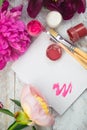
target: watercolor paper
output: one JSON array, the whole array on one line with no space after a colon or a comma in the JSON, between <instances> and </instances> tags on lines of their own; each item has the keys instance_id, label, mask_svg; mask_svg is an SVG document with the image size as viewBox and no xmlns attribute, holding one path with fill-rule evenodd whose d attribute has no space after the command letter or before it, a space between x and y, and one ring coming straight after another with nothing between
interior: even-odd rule
<instances>
[{"instance_id":1,"label":"watercolor paper","mask_svg":"<svg viewBox=\"0 0 87 130\"><path fill-rule=\"evenodd\" d=\"M17 75L22 81L22 82L34 85L35 86L41 91L44 97L46 97L46 98L48 102L60 115L64 113L71 105L84 91L87 87L87 78L86 80L87 74L87 70L84 69L75 59L65 52L63 50L63 54L62 56L59 60L55 61L51 61L51 60L47 58L46 54L46 50L48 46L53 42L49 40L49 36L45 33L42 33L31 45L27 52L17 61L13 64L12 68Z\"/></svg>"}]
</instances>

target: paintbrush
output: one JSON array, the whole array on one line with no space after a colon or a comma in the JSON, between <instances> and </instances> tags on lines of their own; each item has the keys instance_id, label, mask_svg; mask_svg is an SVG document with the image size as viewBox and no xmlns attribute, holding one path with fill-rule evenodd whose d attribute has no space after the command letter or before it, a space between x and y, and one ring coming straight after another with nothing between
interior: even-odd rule
<instances>
[{"instance_id":1,"label":"paintbrush","mask_svg":"<svg viewBox=\"0 0 87 130\"><path fill-rule=\"evenodd\" d=\"M55 38L51 36L50 40L52 41L52 40L56 42L58 42L58 44L66 51L65 48L66 47L70 52L74 54L74 56L78 57L78 58L87 64L87 59L83 58L82 56L77 53L74 52L74 53L68 49L65 45L61 45L63 43L61 43L56 40L57 39L53 39ZM64 46L64 48L62 47Z\"/></svg>"},{"instance_id":2,"label":"paintbrush","mask_svg":"<svg viewBox=\"0 0 87 130\"><path fill-rule=\"evenodd\" d=\"M87 54L82 51L77 48L76 52L78 49L79 51L79 53L77 53L73 50L72 52L71 47L72 45L69 45L67 48L66 44L64 44L62 43L63 39L56 39L59 38L58 35L58 34L55 30L51 29L51 30L48 31L50 32L46 32L50 34L53 39L57 42L58 42L59 46L61 46L61 48L62 48L69 54L74 58L86 69L87 69L87 60L83 57L87 56ZM83 54L84 54L82 58L81 54ZM79 56L80 51L81 51L81 53ZM68 47L70 46L70 48ZM61 37L61 36L60 35L60 37ZM67 42L67 41L66 40L66 42ZM68 42L68 44L69 44L69 43ZM73 52L74 52L74 53L73 54Z\"/></svg>"},{"instance_id":3,"label":"paintbrush","mask_svg":"<svg viewBox=\"0 0 87 130\"><path fill-rule=\"evenodd\" d=\"M81 56L83 60L83 58L87 60L87 53L86 53L80 49L72 45L60 35L54 30L52 29L50 29L49 32L46 33L48 33L57 41L61 43L67 47L71 52L76 53L75 55L80 55L80 58Z\"/></svg>"}]
</instances>

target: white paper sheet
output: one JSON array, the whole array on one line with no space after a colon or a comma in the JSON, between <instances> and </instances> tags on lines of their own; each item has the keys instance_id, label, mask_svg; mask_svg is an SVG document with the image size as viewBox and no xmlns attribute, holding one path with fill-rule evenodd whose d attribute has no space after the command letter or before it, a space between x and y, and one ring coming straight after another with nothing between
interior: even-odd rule
<instances>
[{"instance_id":1,"label":"white paper sheet","mask_svg":"<svg viewBox=\"0 0 87 130\"><path fill-rule=\"evenodd\" d=\"M68 54L64 52L63 53L62 58L56 61L52 61L47 58L46 55L46 50L48 46L52 43L49 39L49 37L46 33L42 33L31 45L27 52L17 61L13 64L12 68L16 73L18 76L22 81L23 82L31 84L37 87L42 92L43 96L45 96L48 102L60 115L64 113L71 105L82 93L87 87L87 78L86 80L87 74L87 70L86 70L72 57Z\"/></svg>"}]
</instances>

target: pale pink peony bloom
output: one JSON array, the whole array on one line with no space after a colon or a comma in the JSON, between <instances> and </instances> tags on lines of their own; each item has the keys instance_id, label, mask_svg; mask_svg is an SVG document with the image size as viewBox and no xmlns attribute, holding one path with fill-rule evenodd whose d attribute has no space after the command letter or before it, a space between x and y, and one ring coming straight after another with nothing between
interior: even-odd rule
<instances>
[{"instance_id":1,"label":"pale pink peony bloom","mask_svg":"<svg viewBox=\"0 0 87 130\"><path fill-rule=\"evenodd\" d=\"M41 95L36 88L31 86L32 85L28 85L24 87L23 87L21 95L21 105L24 111L27 115L29 118L30 119L35 123L41 126L49 126L54 124L54 117L50 114L47 102L46 101Z\"/></svg>"},{"instance_id":2,"label":"pale pink peony bloom","mask_svg":"<svg viewBox=\"0 0 87 130\"><path fill-rule=\"evenodd\" d=\"M17 7L15 7L10 10L8 9L9 3L7 0L5 0L1 8L0 9L0 69L2 69L7 65L5 64L9 61L12 61L18 59L20 55L21 55L26 51L29 46L31 42L30 37L27 31L26 25L24 23L20 18L22 9L23 6L21 5Z\"/></svg>"},{"instance_id":3,"label":"pale pink peony bloom","mask_svg":"<svg viewBox=\"0 0 87 130\"><path fill-rule=\"evenodd\" d=\"M31 20L27 25L27 29L29 34L34 37L38 36L44 29L43 25L37 20Z\"/></svg>"}]
</instances>

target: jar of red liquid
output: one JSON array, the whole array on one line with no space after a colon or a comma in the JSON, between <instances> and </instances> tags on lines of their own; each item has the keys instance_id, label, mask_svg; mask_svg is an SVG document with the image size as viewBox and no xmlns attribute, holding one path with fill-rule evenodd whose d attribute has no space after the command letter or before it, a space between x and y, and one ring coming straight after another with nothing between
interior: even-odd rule
<instances>
[{"instance_id":1,"label":"jar of red liquid","mask_svg":"<svg viewBox=\"0 0 87 130\"><path fill-rule=\"evenodd\" d=\"M84 51L87 52L87 27L84 25L86 24L80 23L72 27L67 30L68 35L73 44L75 45Z\"/></svg>"}]
</instances>

